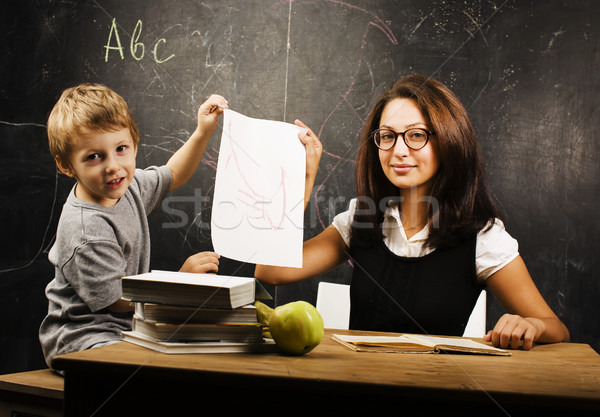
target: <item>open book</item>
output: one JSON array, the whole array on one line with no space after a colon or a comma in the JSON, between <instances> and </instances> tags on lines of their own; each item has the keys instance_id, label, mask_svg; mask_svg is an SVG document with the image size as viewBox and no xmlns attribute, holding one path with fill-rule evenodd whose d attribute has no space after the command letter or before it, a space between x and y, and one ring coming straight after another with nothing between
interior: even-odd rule
<instances>
[{"instance_id":1,"label":"open book","mask_svg":"<svg viewBox=\"0 0 600 417\"><path fill-rule=\"evenodd\" d=\"M454 352L474 354L482 354L506 356L511 356L510 351L497 348L468 339L464 338L441 337L411 334L405 334L397 336L375 336L347 335L333 334L332 339L353 350L359 352L379 352L402 353L432 353L445 352L449 353Z\"/></svg>"}]
</instances>

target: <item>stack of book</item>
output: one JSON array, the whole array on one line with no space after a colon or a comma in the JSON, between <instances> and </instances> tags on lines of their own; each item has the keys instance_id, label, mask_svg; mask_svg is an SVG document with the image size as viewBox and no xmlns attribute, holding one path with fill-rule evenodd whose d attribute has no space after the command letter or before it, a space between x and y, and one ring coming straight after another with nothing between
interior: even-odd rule
<instances>
[{"instance_id":1,"label":"stack of book","mask_svg":"<svg viewBox=\"0 0 600 417\"><path fill-rule=\"evenodd\" d=\"M274 343L263 338L261 324L257 322L256 309L253 304L256 298L271 298L254 278L250 278L207 274L194 274L166 271L153 271L149 273L122 278L123 298L135 304L135 310L131 331L121 332L123 340L165 353L238 352L257 352L274 350Z\"/></svg>"}]
</instances>

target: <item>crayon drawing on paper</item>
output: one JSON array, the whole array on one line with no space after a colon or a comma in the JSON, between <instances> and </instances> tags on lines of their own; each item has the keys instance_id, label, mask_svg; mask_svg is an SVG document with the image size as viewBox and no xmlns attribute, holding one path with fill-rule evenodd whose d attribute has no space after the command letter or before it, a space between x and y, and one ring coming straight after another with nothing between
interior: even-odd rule
<instances>
[{"instance_id":1,"label":"crayon drawing on paper","mask_svg":"<svg viewBox=\"0 0 600 417\"><path fill-rule=\"evenodd\" d=\"M306 164L304 147L298 138L298 133L306 130L288 123L251 118L228 109L224 111L223 128L218 160L211 219L211 233L214 250L223 256L243 262L282 266L301 267L302 261L305 174Z\"/></svg>"}]
</instances>

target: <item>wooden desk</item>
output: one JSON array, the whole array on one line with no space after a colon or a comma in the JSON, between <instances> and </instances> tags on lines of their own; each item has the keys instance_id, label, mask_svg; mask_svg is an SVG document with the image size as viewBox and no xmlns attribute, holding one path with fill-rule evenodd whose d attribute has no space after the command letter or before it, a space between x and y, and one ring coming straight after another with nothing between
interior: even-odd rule
<instances>
[{"instance_id":1,"label":"wooden desk","mask_svg":"<svg viewBox=\"0 0 600 417\"><path fill-rule=\"evenodd\" d=\"M281 354L221 354L165 355L124 342L100 348L56 357L52 365L65 371L65 416L102 415L151 414L166 406L173 416L173 411L206 410L217 405L228 411L255 411L259 414L290 415L284 410L292 410L296 416L305 411L315 415L356 415L360 409L374 411L423 408L426 415L453 410L498 415L540 415L532 412L571 412L565 415L599 414L600 408L600 356L586 344L568 344L538 345L528 352L516 351L509 357L450 354L394 354L354 352L331 340L332 330L326 330L324 340L313 352L301 357L286 356ZM338 333L354 333L347 331L334 331Z\"/></svg>"},{"instance_id":2,"label":"wooden desk","mask_svg":"<svg viewBox=\"0 0 600 417\"><path fill-rule=\"evenodd\" d=\"M64 382L63 377L48 369L39 370L0 375L0 417L32 416L57 417L63 415L63 390Z\"/></svg>"}]
</instances>

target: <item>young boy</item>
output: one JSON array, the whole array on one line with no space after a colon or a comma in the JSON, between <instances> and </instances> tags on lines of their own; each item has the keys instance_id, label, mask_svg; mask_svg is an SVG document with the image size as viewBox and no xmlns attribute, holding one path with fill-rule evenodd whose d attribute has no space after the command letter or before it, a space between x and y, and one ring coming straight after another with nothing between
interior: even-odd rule
<instances>
[{"instance_id":1,"label":"young boy","mask_svg":"<svg viewBox=\"0 0 600 417\"><path fill-rule=\"evenodd\" d=\"M65 90L51 112L48 121L49 147L60 171L77 181L65 202L58 226L55 243L49 253L49 260L55 267L55 278L47 285L46 292L49 303L48 313L41 325L39 335L42 348L48 367L54 355L87 349L120 340L120 332L131 328L132 308L122 298L121 277L150 271L150 240L147 215L160 205L166 193L185 184L197 168L211 135L216 128L219 117L228 102L221 96L213 95L199 107L197 126L190 138L169 160L165 166L136 169L136 156L139 134L135 123L123 98L105 86L96 84L83 84ZM218 255L212 252L201 252L187 259L180 270L188 272L218 272Z\"/></svg>"}]
</instances>

